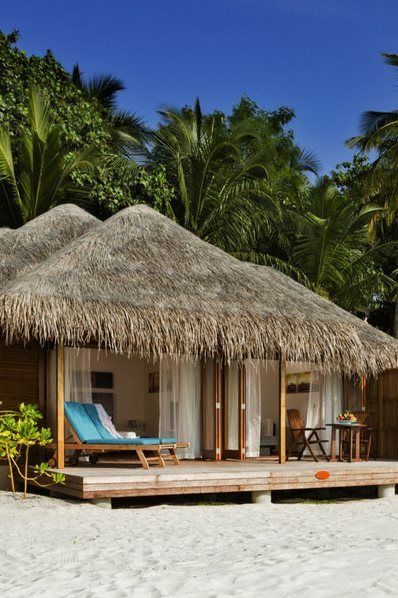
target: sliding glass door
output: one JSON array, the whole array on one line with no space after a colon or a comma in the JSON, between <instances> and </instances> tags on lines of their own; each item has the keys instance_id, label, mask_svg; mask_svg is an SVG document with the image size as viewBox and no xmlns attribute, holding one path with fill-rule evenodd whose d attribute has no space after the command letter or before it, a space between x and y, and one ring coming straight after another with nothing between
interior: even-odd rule
<instances>
[{"instance_id":1,"label":"sliding glass door","mask_svg":"<svg viewBox=\"0 0 398 598\"><path fill-rule=\"evenodd\" d=\"M245 366L233 361L231 364L224 367L223 374L223 395L224 399L223 404L223 458L245 459L245 429L246 425L245 420Z\"/></svg>"},{"instance_id":2,"label":"sliding glass door","mask_svg":"<svg viewBox=\"0 0 398 598\"><path fill-rule=\"evenodd\" d=\"M208 359L203 363L202 370L202 455L204 459L221 460L221 394L222 390L221 385L221 365L218 359Z\"/></svg>"}]
</instances>

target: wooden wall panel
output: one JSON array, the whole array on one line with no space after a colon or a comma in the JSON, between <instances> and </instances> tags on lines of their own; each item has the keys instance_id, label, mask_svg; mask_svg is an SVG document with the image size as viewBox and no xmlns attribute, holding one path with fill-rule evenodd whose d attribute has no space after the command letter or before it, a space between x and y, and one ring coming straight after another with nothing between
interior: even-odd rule
<instances>
[{"instance_id":1,"label":"wooden wall panel","mask_svg":"<svg viewBox=\"0 0 398 598\"><path fill-rule=\"evenodd\" d=\"M386 371L378 378L377 389L377 455L379 458L392 459L398 459L398 369Z\"/></svg>"},{"instance_id":2,"label":"wooden wall panel","mask_svg":"<svg viewBox=\"0 0 398 598\"><path fill-rule=\"evenodd\" d=\"M0 398L1 404L0 409L15 409L22 402L40 405L42 402L40 394L40 376L42 356L39 347L30 347L26 348L18 346L6 346L2 340L0 340Z\"/></svg>"}]
</instances>

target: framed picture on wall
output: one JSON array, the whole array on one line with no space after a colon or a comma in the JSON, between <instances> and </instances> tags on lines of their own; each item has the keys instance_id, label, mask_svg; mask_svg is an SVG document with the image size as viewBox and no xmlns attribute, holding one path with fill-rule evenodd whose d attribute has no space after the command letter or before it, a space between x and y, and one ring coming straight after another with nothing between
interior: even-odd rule
<instances>
[{"instance_id":1,"label":"framed picture on wall","mask_svg":"<svg viewBox=\"0 0 398 598\"><path fill-rule=\"evenodd\" d=\"M159 379L160 381L159 375L159 371L155 372L150 372L148 375L148 392L151 393L159 393Z\"/></svg>"},{"instance_id":2,"label":"framed picture on wall","mask_svg":"<svg viewBox=\"0 0 398 598\"><path fill-rule=\"evenodd\" d=\"M311 391L309 390L316 391L319 389L319 374L315 372L311 373L310 371L306 371L308 372L292 373L287 374L287 394L304 393L308 393Z\"/></svg>"}]
</instances>

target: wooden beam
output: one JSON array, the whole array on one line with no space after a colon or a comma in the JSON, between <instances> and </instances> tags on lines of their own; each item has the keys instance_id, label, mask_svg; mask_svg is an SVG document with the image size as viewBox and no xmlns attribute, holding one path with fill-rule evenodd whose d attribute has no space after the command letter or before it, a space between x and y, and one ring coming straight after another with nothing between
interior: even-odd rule
<instances>
[{"instance_id":1,"label":"wooden beam","mask_svg":"<svg viewBox=\"0 0 398 598\"><path fill-rule=\"evenodd\" d=\"M366 411L367 388L367 381L366 376L362 376L361 379L361 409L362 411Z\"/></svg>"},{"instance_id":2,"label":"wooden beam","mask_svg":"<svg viewBox=\"0 0 398 598\"><path fill-rule=\"evenodd\" d=\"M56 450L57 466L60 470L65 467L65 451L64 428L64 347L61 345L57 347L56 364L56 384L57 388L56 397L56 415L57 413L56 422Z\"/></svg>"},{"instance_id":3,"label":"wooden beam","mask_svg":"<svg viewBox=\"0 0 398 598\"><path fill-rule=\"evenodd\" d=\"M240 459L243 460L246 458L246 368L243 362L239 367L239 441Z\"/></svg>"},{"instance_id":4,"label":"wooden beam","mask_svg":"<svg viewBox=\"0 0 398 598\"><path fill-rule=\"evenodd\" d=\"M220 356L217 356L215 360L215 400L216 398L215 409L215 460L219 462L222 458L223 437L222 422L222 414L223 392L223 365Z\"/></svg>"},{"instance_id":5,"label":"wooden beam","mask_svg":"<svg viewBox=\"0 0 398 598\"><path fill-rule=\"evenodd\" d=\"M384 412L384 380L385 374L381 373L377 380L378 413L377 432L377 458L384 458L385 451L385 447Z\"/></svg>"},{"instance_id":6,"label":"wooden beam","mask_svg":"<svg viewBox=\"0 0 398 598\"><path fill-rule=\"evenodd\" d=\"M279 365L279 462L282 464L286 462L286 362L284 358L280 356Z\"/></svg>"}]
</instances>

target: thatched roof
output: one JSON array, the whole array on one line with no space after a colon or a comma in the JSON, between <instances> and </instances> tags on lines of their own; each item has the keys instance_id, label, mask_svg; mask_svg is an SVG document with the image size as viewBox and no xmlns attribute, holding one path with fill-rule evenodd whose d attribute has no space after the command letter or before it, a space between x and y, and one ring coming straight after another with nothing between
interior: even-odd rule
<instances>
[{"instance_id":1,"label":"thatched roof","mask_svg":"<svg viewBox=\"0 0 398 598\"><path fill-rule=\"evenodd\" d=\"M360 373L375 373L398 365L398 342L326 301L274 270L243 263L205 242L146 206L135 206L120 212L101 225L94 228L24 276L8 285L0 296L0 313L4 330L9 340L18 339L79 345L94 341L114 352L134 352L142 355L179 354L213 354L219 350L227 358L275 358L280 354L291 361L312 361L320 367Z\"/></svg>"},{"instance_id":2,"label":"thatched roof","mask_svg":"<svg viewBox=\"0 0 398 598\"><path fill-rule=\"evenodd\" d=\"M77 206L70 204L65 204L56 207L15 230L0 228L0 289L4 287L7 283L31 269L44 260L99 223L97 219Z\"/></svg>"}]
</instances>

